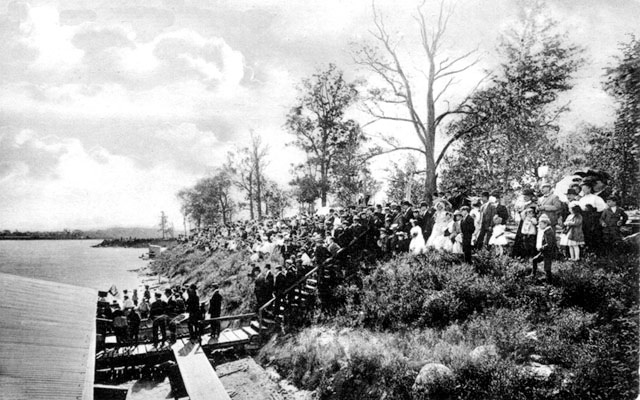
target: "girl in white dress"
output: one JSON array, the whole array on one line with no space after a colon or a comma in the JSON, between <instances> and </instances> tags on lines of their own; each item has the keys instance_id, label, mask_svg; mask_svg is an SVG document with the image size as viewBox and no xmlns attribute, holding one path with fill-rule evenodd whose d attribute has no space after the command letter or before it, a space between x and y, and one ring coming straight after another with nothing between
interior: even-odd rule
<instances>
[{"instance_id":1,"label":"girl in white dress","mask_svg":"<svg viewBox=\"0 0 640 400\"><path fill-rule=\"evenodd\" d=\"M447 228L449 221L447 218L447 213L444 201L440 200L441 201L437 201L435 206L436 210L433 217L434 219L434 223L431 235L429 237L426 243L427 248L428 247L442 250L443 239L449 239L444 236L444 233Z\"/></svg>"},{"instance_id":2,"label":"girl in white dress","mask_svg":"<svg viewBox=\"0 0 640 400\"><path fill-rule=\"evenodd\" d=\"M452 252L455 254L463 254L462 245L462 234L460 226L460 222L462 218L462 215L460 211L456 210L453 214L453 220L450 224L448 230L449 228L450 235L449 237L452 243Z\"/></svg>"},{"instance_id":3,"label":"girl in white dress","mask_svg":"<svg viewBox=\"0 0 640 400\"><path fill-rule=\"evenodd\" d=\"M494 249L497 256L502 256L504 253L504 248L508 243L507 238L505 234L506 230L506 226L502 222L502 218L496 215L493 219L494 226L493 227L492 235L489 240L489 245L493 246Z\"/></svg>"},{"instance_id":4,"label":"girl in white dress","mask_svg":"<svg viewBox=\"0 0 640 400\"><path fill-rule=\"evenodd\" d=\"M424 253L426 249L424 237L423 236L421 227L417 225L415 219L411 219L410 221L412 225L410 232L412 238L409 247L410 252L415 255L422 254Z\"/></svg>"}]
</instances>

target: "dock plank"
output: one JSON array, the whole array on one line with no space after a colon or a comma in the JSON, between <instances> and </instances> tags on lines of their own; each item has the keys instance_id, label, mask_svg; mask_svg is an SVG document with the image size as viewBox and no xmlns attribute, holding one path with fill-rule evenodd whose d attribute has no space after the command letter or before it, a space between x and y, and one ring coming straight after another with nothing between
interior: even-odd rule
<instances>
[{"instance_id":1,"label":"dock plank","mask_svg":"<svg viewBox=\"0 0 640 400\"><path fill-rule=\"evenodd\" d=\"M184 345L177 343L172 346L173 352L181 374L187 392L191 400L230 400L229 396L206 356L200 345L192 343Z\"/></svg>"}]
</instances>

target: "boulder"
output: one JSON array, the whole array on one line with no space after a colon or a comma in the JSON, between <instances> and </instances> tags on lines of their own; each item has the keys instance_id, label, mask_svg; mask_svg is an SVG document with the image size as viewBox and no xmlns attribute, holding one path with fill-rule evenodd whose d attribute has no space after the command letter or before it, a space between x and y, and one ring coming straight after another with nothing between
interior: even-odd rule
<instances>
[{"instance_id":1,"label":"boulder","mask_svg":"<svg viewBox=\"0 0 640 400\"><path fill-rule=\"evenodd\" d=\"M553 374L555 370L555 367L551 365L546 365L535 362L533 362L529 365L524 368L526 372L535 378L542 380L546 380L550 378Z\"/></svg>"},{"instance_id":2,"label":"boulder","mask_svg":"<svg viewBox=\"0 0 640 400\"><path fill-rule=\"evenodd\" d=\"M498 354L497 349L495 345L482 345L475 348L470 352L469 356L473 362L478 362L486 360L498 358Z\"/></svg>"},{"instance_id":3,"label":"boulder","mask_svg":"<svg viewBox=\"0 0 640 400\"><path fill-rule=\"evenodd\" d=\"M413 387L413 392L429 395L431 394L438 395L446 394L447 389L452 387L453 379L454 378L452 370L440 363L428 363L421 368L415 380Z\"/></svg>"}]
</instances>

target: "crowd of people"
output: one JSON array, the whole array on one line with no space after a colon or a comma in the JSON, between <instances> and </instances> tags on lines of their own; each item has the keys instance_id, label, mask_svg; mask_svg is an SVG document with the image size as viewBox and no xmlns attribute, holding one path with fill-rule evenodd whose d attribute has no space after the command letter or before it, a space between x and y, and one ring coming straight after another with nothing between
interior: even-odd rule
<instances>
[{"instance_id":1,"label":"crowd of people","mask_svg":"<svg viewBox=\"0 0 640 400\"><path fill-rule=\"evenodd\" d=\"M316 265L320 268L319 279L327 275L322 270L326 260L339 257L347 246L358 256L380 259L407 251L416 256L435 250L457 254L466 262L471 263L473 252L487 249L496 256L509 256L532 260L532 277L537 275L538 264L543 263L547 281L552 280L551 267L553 260L562 257L578 261L585 250L598 253L612 249L622 238L620 228L627 222L627 216L608 186L604 175L592 175L575 182L561 197L552 191L552 183L542 182L535 188L524 188L516 195L485 191L476 196L468 194L463 186L414 206L409 200L375 205L355 205L339 209L330 209L326 215L300 215L290 218L241 221L208 227L193 233L185 242L204 251L248 251L251 262L251 276L255 282L255 297L258 308L273 299L275 311L288 301L285 291ZM184 311L197 315L190 324L191 337L195 339L202 333L197 321L204 314L194 289L174 288L155 294L156 301L150 302L151 296L147 289L138 305L136 291L131 301L125 296L122 312L117 310L104 318L113 318L119 337L138 338L135 334L140 318L153 318L154 342L158 340L157 330L163 333L169 323L167 316ZM220 316L221 297L217 288L209 308L211 319ZM129 334L121 327L125 322L116 324L116 318L126 318ZM344 276L349 275L349 263L342 263L348 267L338 272ZM212 333L219 332L219 324L212 322Z\"/></svg>"},{"instance_id":2,"label":"crowd of people","mask_svg":"<svg viewBox=\"0 0 640 400\"><path fill-rule=\"evenodd\" d=\"M138 345L141 323L148 322L151 326L154 346L163 345L167 342L175 342L178 324L182 322L179 317L187 312L187 323L190 340L199 341L204 330L202 321L208 312L211 319L219 317L221 313L222 297L216 284L213 284L213 292L207 308L201 302L197 292L197 285L192 284L184 287L179 285L160 291L155 291L152 296L149 285L145 285L145 290L140 298L135 288L130 296L127 289L122 290L122 301L119 300L119 294L115 286L108 291L100 291L97 310L97 316L100 320L111 323L99 325L104 336L110 328L116 337L118 346L129 344ZM210 322L212 336L216 336L220 331L219 325L217 321ZM109 297L113 298L112 302L107 301Z\"/></svg>"}]
</instances>

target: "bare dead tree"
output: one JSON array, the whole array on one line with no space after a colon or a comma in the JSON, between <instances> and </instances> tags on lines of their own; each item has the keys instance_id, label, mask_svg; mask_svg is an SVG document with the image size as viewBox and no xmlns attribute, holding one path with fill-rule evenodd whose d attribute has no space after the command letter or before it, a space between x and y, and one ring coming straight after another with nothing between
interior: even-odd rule
<instances>
[{"instance_id":1,"label":"bare dead tree","mask_svg":"<svg viewBox=\"0 0 640 400\"><path fill-rule=\"evenodd\" d=\"M267 164L266 157L268 155L269 147L262 144L262 137L253 130L249 131L251 136L250 156L253 174L253 178L255 179L255 190L257 214L258 219L262 217L262 192L265 179L263 173L263 171Z\"/></svg>"},{"instance_id":2,"label":"bare dead tree","mask_svg":"<svg viewBox=\"0 0 640 400\"><path fill-rule=\"evenodd\" d=\"M443 41L449 21L453 13L453 8L445 6L444 0L440 4L437 20L433 25L429 23L426 16L425 0L417 9L414 16L420 33L422 51L426 58L426 66L422 72L425 78L424 86L417 91L425 93L424 110L418 103L422 100L417 98L416 84L412 80L405 65L401 60L398 48L400 41L393 38L387 30L383 17L373 4L373 21L376 28L370 32L380 47L362 46L357 50L354 58L356 63L374 72L385 83L383 88L370 90L370 99L365 103L366 111L375 118L371 123L382 120L408 123L412 125L421 147L400 145L396 139L388 136L382 138L388 148L380 148L370 154L371 157L401 150L417 151L424 156L426 173L425 188L428 195L432 194L436 188L435 136L438 128L448 116L456 114L470 114L474 112L468 103L468 97L453 108L443 97L452 84L456 83L455 77L472 67L480 60L475 57L477 48L455 57L451 56L443 56ZM389 107L403 107L406 112L400 115L388 113ZM436 115L436 106L439 103L447 104L447 110ZM442 153L437 159L442 159Z\"/></svg>"}]
</instances>

